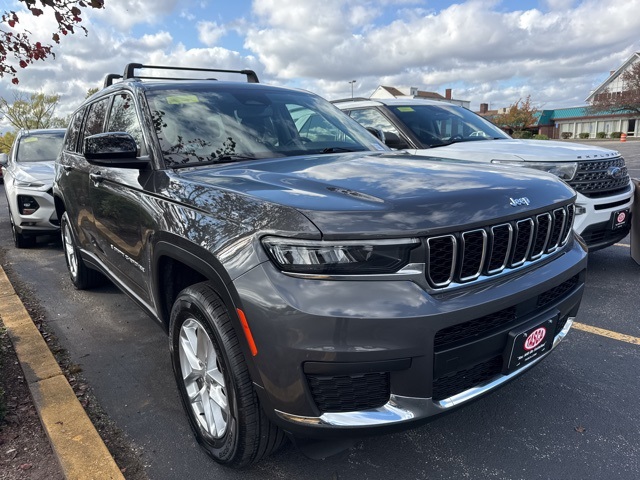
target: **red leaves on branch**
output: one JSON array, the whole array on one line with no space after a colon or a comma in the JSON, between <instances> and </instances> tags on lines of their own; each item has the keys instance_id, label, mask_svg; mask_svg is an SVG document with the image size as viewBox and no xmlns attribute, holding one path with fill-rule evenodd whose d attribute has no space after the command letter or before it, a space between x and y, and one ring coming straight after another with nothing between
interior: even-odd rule
<instances>
[{"instance_id":1,"label":"red leaves on branch","mask_svg":"<svg viewBox=\"0 0 640 480\"><path fill-rule=\"evenodd\" d=\"M39 41L31 42L32 32L25 30L17 32L13 31L19 23L18 13L12 11L4 11L0 19L0 78L6 75L11 76L13 84L18 84L17 71L10 63L11 58L23 69L38 60L44 60L49 57L55 57L52 45L43 45ZM95 8L99 9L104 7L104 0L20 0L34 17L38 17L53 11L57 24L57 30L52 33L52 39L56 44L60 43L60 35L74 34L76 25L82 29L86 36L87 32L85 27L78 25L82 22L81 13L83 8Z\"/></svg>"}]
</instances>

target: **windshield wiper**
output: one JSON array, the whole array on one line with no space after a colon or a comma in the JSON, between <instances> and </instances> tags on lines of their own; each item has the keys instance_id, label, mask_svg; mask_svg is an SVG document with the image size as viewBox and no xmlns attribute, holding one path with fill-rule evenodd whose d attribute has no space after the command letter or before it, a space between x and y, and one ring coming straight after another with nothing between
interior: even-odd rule
<instances>
[{"instance_id":1,"label":"windshield wiper","mask_svg":"<svg viewBox=\"0 0 640 480\"><path fill-rule=\"evenodd\" d=\"M174 169L183 168L188 168L216 164L228 163L232 163L237 161L248 160L253 160L257 158L252 155L226 154L207 160L195 161L186 161L182 163L178 164L171 165L170 167Z\"/></svg>"},{"instance_id":2,"label":"windshield wiper","mask_svg":"<svg viewBox=\"0 0 640 480\"><path fill-rule=\"evenodd\" d=\"M362 151L365 149L357 149L341 147L327 147L320 151L319 153L326 154L330 153L349 152Z\"/></svg>"}]
</instances>

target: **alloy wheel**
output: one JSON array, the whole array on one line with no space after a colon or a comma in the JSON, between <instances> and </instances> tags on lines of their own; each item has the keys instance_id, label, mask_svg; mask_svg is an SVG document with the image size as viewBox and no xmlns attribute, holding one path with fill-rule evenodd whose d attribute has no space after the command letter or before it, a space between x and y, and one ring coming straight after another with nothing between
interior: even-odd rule
<instances>
[{"instance_id":1,"label":"alloy wheel","mask_svg":"<svg viewBox=\"0 0 640 480\"><path fill-rule=\"evenodd\" d=\"M220 438L226 433L230 416L230 411L225 382L219 359L211 339L204 327L199 321L193 318L189 318L181 325L178 346L182 378L189 400L191 408L201 430L205 433L215 438Z\"/></svg>"}]
</instances>

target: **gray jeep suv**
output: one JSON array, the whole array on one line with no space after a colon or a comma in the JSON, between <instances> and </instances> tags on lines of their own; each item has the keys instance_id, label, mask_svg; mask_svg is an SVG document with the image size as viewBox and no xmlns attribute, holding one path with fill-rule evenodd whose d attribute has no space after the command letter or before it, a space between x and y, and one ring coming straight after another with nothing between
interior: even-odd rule
<instances>
[{"instance_id":1,"label":"gray jeep suv","mask_svg":"<svg viewBox=\"0 0 640 480\"><path fill-rule=\"evenodd\" d=\"M586 251L572 233L575 193L554 175L394 153L328 102L308 92L261 85L253 71L240 71L249 81L162 79L140 76L138 70L177 69L130 64L122 75L108 75L105 88L85 101L73 115L56 168L54 193L71 281L80 289L92 287L104 274L166 329L177 385L198 443L218 462L235 467L248 465L278 448L288 436L295 441L326 440L410 428L499 387L545 358L567 333L578 311L585 279Z\"/></svg>"}]
</instances>

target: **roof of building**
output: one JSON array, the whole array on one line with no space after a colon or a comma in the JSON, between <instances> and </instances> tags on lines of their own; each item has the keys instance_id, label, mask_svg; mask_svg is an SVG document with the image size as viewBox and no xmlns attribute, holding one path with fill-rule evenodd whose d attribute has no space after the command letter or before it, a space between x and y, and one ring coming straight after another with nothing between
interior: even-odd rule
<instances>
[{"instance_id":1,"label":"roof of building","mask_svg":"<svg viewBox=\"0 0 640 480\"><path fill-rule=\"evenodd\" d=\"M640 61L640 52L635 52L616 70L609 75L597 88L593 90L590 94L585 100L585 102L590 103L596 95L605 92L607 89L609 84L622 74L629 66L637 61Z\"/></svg>"}]
</instances>

